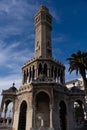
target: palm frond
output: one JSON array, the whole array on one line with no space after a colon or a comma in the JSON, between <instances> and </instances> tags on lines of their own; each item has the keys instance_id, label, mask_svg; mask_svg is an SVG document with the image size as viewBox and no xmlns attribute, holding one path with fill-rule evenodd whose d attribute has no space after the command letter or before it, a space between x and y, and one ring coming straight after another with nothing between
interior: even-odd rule
<instances>
[{"instance_id":1,"label":"palm frond","mask_svg":"<svg viewBox=\"0 0 87 130\"><path fill-rule=\"evenodd\" d=\"M71 73L73 72L71 71L76 71L76 74L80 73L82 76L83 74L87 69L87 52L81 52L80 50L76 53L74 53L71 55L72 56L66 59L69 63L69 67L68 71Z\"/></svg>"}]
</instances>

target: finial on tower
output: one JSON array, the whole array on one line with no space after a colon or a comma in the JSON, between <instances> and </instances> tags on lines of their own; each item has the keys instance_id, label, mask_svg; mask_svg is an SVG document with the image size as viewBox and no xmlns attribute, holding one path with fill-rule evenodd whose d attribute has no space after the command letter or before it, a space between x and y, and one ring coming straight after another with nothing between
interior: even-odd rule
<instances>
[{"instance_id":1,"label":"finial on tower","mask_svg":"<svg viewBox=\"0 0 87 130\"><path fill-rule=\"evenodd\" d=\"M15 84L14 81L12 87L15 87Z\"/></svg>"},{"instance_id":2,"label":"finial on tower","mask_svg":"<svg viewBox=\"0 0 87 130\"><path fill-rule=\"evenodd\" d=\"M38 12L42 11L46 11L49 12L48 8L44 5L43 5L39 8Z\"/></svg>"}]
</instances>

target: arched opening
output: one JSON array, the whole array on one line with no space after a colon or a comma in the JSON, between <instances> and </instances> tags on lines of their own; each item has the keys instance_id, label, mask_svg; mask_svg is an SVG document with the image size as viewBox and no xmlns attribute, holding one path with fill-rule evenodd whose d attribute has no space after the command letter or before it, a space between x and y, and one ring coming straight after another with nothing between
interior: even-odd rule
<instances>
[{"instance_id":1,"label":"arched opening","mask_svg":"<svg viewBox=\"0 0 87 130\"><path fill-rule=\"evenodd\" d=\"M61 69L60 79L61 83L63 83L63 79L64 75L63 76L63 71Z\"/></svg>"},{"instance_id":2,"label":"arched opening","mask_svg":"<svg viewBox=\"0 0 87 130\"><path fill-rule=\"evenodd\" d=\"M57 68L55 66L54 75L55 80L57 77Z\"/></svg>"},{"instance_id":3,"label":"arched opening","mask_svg":"<svg viewBox=\"0 0 87 130\"><path fill-rule=\"evenodd\" d=\"M4 102L1 113L1 117L4 118L5 114L5 110L6 104Z\"/></svg>"},{"instance_id":4,"label":"arched opening","mask_svg":"<svg viewBox=\"0 0 87 130\"><path fill-rule=\"evenodd\" d=\"M61 130L67 130L67 120L66 115L67 117L66 104L63 102L65 101L61 101L59 105L59 109L60 117L60 124Z\"/></svg>"},{"instance_id":5,"label":"arched opening","mask_svg":"<svg viewBox=\"0 0 87 130\"><path fill-rule=\"evenodd\" d=\"M34 80L35 74L35 69L33 65L32 77Z\"/></svg>"},{"instance_id":6,"label":"arched opening","mask_svg":"<svg viewBox=\"0 0 87 130\"><path fill-rule=\"evenodd\" d=\"M10 102L8 105L8 107L6 115L8 122L9 125L12 124L13 120L12 121L13 115L13 102Z\"/></svg>"},{"instance_id":7,"label":"arched opening","mask_svg":"<svg viewBox=\"0 0 87 130\"><path fill-rule=\"evenodd\" d=\"M51 126L50 125L50 111L49 104L50 100L48 95L44 92L41 92L37 94L35 102L36 102L36 112L35 116L36 114L35 119L35 126L38 128L42 126L47 127Z\"/></svg>"},{"instance_id":8,"label":"arched opening","mask_svg":"<svg viewBox=\"0 0 87 130\"><path fill-rule=\"evenodd\" d=\"M42 66L43 65L39 64L38 71L38 75L41 74L42 70Z\"/></svg>"},{"instance_id":9,"label":"arched opening","mask_svg":"<svg viewBox=\"0 0 87 130\"><path fill-rule=\"evenodd\" d=\"M60 84L60 69L58 69L58 81Z\"/></svg>"},{"instance_id":10,"label":"arched opening","mask_svg":"<svg viewBox=\"0 0 87 130\"><path fill-rule=\"evenodd\" d=\"M53 74L54 68L52 64L51 73L51 77L53 77Z\"/></svg>"},{"instance_id":11,"label":"arched opening","mask_svg":"<svg viewBox=\"0 0 87 130\"><path fill-rule=\"evenodd\" d=\"M6 112L6 117L11 118L12 118L13 114L13 103L11 101L8 105L7 114Z\"/></svg>"},{"instance_id":12,"label":"arched opening","mask_svg":"<svg viewBox=\"0 0 87 130\"><path fill-rule=\"evenodd\" d=\"M20 107L19 119L18 130L25 130L26 128L26 116L27 112L26 114L27 110L27 103L24 101L23 101Z\"/></svg>"},{"instance_id":13,"label":"arched opening","mask_svg":"<svg viewBox=\"0 0 87 130\"><path fill-rule=\"evenodd\" d=\"M47 64L44 64L44 73L47 77Z\"/></svg>"},{"instance_id":14,"label":"arched opening","mask_svg":"<svg viewBox=\"0 0 87 130\"><path fill-rule=\"evenodd\" d=\"M82 101L78 100L77 99L74 103L74 116L76 124L77 125L83 124L85 116L84 115L84 105Z\"/></svg>"},{"instance_id":15,"label":"arched opening","mask_svg":"<svg viewBox=\"0 0 87 130\"><path fill-rule=\"evenodd\" d=\"M8 124L11 125L12 124L13 110L13 102L12 101L8 99L8 100L5 101L2 108L1 119L3 120L0 120L0 123L4 123L8 125Z\"/></svg>"}]
</instances>

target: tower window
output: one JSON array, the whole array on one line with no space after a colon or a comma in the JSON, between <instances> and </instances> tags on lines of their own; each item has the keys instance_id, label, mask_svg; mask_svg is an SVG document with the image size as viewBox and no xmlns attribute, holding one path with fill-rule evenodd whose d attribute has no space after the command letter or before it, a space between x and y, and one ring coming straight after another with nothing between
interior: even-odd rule
<instances>
[{"instance_id":1,"label":"tower window","mask_svg":"<svg viewBox=\"0 0 87 130\"><path fill-rule=\"evenodd\" d=\"M51 56L51 50L49 49L48 51L48 55Z\"/></svg>"},{"instance_id":2,"label":"tower window","mask_svg":"<svg viewBox=\"0 0 87 130\"><path fill-rule=\"evenodd\" d=\"M52 19L51 21L51 16L50 18L47 14L46 19L51 25Z\"/></svg>"},{"instance_id":3,"label":"tower window","mask_svg":"<svg viewBox=\"0 0 87 130\"><path fill-rule=\"evenodd\" d=\"M50 46L50 42L48 40L47 46Z\"/></svg>"},{"instance_id":4,"label":"tower window","mask_svg":"<svg viewBox=\"0 0 87 130\"><path fill-rule=\"evenodd\" d=\"M37 46L36 44L37 48L39 44L39 41L37 41Z\"/></svg>"}]
</instances>

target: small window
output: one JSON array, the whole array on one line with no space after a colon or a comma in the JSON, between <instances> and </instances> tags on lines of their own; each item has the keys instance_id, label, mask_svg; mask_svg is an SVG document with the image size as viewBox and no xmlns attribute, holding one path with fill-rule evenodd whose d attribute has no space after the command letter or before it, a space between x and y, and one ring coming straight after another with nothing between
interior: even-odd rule
<instances>
[{"instance_id":1,"label":"small window","mask_svg":"<svg viewBox=\"0 0 87 130\"><path fill-rule=\"evenodd\" d=\"M37 41L37 46L36 44L37 48L39 44L39 41Z\"/></svg>"},{"instance_id":2,"label":"small window","mask_svg":"<svg viewBox=\"0 0 87 130\"><path fill-rule=\"evenodd\" d=\"M48 40L47 46L50 46L50 42Z\"/></svg>"}]
</instances>

